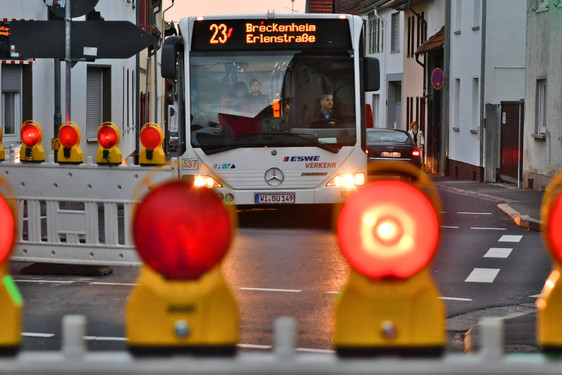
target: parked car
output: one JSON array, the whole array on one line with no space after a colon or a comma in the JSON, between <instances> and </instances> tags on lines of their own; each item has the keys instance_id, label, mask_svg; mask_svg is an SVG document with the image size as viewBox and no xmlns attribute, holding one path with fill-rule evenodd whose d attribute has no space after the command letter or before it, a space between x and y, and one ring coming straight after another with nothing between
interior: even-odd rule
<instances>
[{"instance_id":1,"label":"parked car","mask_svg":"<svg viewBox=\"0 0 562 375\"><path fill-rule=\"evenodd\" d=\"M421 156L421 152L415 144L413 140L406 131L394 129L371 128L373 129L367 129L367 138L368 164L392 160L409 162L420 168L422 163Z\"/></svg>"}]
</instances>

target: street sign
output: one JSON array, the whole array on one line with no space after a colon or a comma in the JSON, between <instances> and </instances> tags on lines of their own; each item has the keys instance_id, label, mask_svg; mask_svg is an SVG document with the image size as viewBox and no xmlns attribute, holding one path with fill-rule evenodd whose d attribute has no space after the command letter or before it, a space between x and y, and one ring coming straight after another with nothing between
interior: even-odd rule
<instances>
[{"instance_id":1,"label":"street sign","mask_svg":"<svg viewBox=\"0 0 562 375\"><path fill-rule=\"evenodd\" d=\"M90 12L97 4L99 0L71 0L71 18L82 16ZM65 10L66 0L44 0L45 3L50 10L59 17L66 18L66 8Z\"/></svg>"},{"instance_id":2,"label":"street sign","mask_svg":"<svg viewBox=\"0 0 562 375\"><path fill-rule=\"evenodd\" d=\"M439 68L435 68L432 73L431 78L431 82L434 89L439 90L443 87L444 79L444 75L443 71Z\"/></svg>"},{"instance_id":3,"label":"street sign","mask_svg":"<svg viewBox=\"0 0 562 375\"><path fill-rule=\"evenodd\" d=\"M74 21L71 26L71 59L75 60L84 59L92 60L102 58L129 58L144 49L156 43L157 39L151 34L145 31L128 21ZM11 26L9 43L20 59L32 58L54 58L65 59L65 21L10 21Z\"/></svg>"}]
</instances>

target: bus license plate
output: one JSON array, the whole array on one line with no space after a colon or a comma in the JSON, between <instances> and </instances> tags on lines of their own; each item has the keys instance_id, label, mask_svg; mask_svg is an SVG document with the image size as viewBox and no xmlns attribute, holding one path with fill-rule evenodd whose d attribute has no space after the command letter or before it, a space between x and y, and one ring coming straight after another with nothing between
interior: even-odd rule
<instances>
[{"instance_id":1,"label":"bus license plate","mask_svg":"<svg viewBox=\"0 0 562 375\"><path fill-rule=\"evenodd\" d=\"M290 204L295 203L295 193L285 193L283 194L255 194L255 204Z\"/></svg>"}]
</instances>

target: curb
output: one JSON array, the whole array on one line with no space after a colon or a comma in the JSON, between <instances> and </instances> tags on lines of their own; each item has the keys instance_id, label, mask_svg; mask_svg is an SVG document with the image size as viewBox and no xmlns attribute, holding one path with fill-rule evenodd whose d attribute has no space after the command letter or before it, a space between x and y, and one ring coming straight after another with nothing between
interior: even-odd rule
<instances>
[{"instance_id":1,"label":"curb","mask_svg":"<svg viewBox=\"0 0 562 375\"><path fill-rule=\"evenodd\" d=\"M516 225L534 231L541 232L541 224L540 220L535 219L527 215L524 215L512 208L508 203L502 203L497 205L501 210L512 218Z\"/></svg>"}]
</instances>

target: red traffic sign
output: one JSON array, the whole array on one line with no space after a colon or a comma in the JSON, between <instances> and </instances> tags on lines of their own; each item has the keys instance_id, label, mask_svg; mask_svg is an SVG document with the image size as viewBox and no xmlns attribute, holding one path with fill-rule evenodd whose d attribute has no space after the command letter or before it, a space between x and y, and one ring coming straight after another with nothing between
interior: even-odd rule
<instances>
[{"instance_id":1,"label":"red traffic sign","mask_svg":"<svg viewBox=\"0 0 562 375\"><path fill-rule=\"evenodd\" d=\"M444 75L443 71L439 68L435 68L432 73L431 78L431 82L434 89L438 90L442 88L444 83Z\"/></svg>"}]
</instances>

